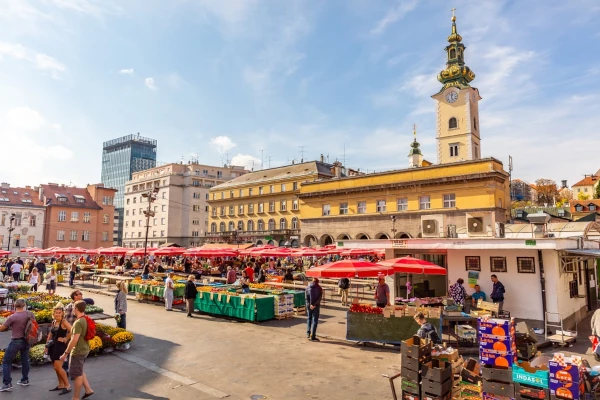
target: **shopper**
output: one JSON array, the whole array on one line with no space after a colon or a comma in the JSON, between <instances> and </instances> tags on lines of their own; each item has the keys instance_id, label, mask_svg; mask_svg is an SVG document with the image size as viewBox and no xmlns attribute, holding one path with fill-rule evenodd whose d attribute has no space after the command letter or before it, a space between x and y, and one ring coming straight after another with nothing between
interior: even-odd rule
<instances>
[{"instance_id":1,"label":"shopper","mask_svg":"<svg viewBox=\"0 0 600 400\"><path fill-rule=\"evenodd\" d=\"M73 399L79 399L81 388L84 387L85 393L82 399L89 397L95 393L90 386L86 376L83 370L85 360L90 350L88 343L85 339L88 327L86 318L84 318L86 305L84 301L80 300L75 302L74 307L74 311L77 319L72 327L72 336L66 349L60 359L65 362L69 356L70 372L70 376L74 383Z\"/></svg>"},{"instance_id":2,"label":"shopper","mask_svg":"<svg viewBox=\"0 0 600 400\"><path fill-rule=\"evenodd\" d=\"M50 294L54 294L56 290L57 277L55 268L51 268L49 273L46 278L47 282L47 289L49 293Z\"/></svg>"},{"instance_id":3,"label":"shopper","mask_svg":"<svg viewBox=\"0 0 600 400\"><path fill-rule=\"evenodd\" d=\"M258 283L262 283L266 282L267 276L267 269L266 265L263 265L260 269L258 273L257 280Z\"/></svg>"},{"instance_id":4,"label":"shopper","mask_svg":"<svg viewBox=\"0 0 600 400\"><path fill-rule=\"evenodd\" d=\"M126 321L127 305L128 283L124 281L117 282L117 287L118 291L115 297L115 313L119 315L119 319L117 321L117 327L124 329L126 329Z\"/></svg>"},{"instance_id":5,"label":"shopper","mask_svg":"<svg viewBox=\"0 0 600 400\"><path fill-rule=\"evenodd\" d=\"M28 376L30 367L29 360L29 344L26 338L26 330L29 320L35 318L33 314L26 310L26 304L24 299L19 298L14 302L15 309L15 313L7 318L4 323L0 327L0 333L12 328L11 340L5 352L2 364L3 385L0 387L0 391L12 391L12 380L11 375L12 367L12 363L18 351L21 357L22 371L22 379L16 383L23 386L29 386Z\"/></svg>"},{"instance_id":6,"label":"shopper","mask_svg":"<svg viewBox=\"0 0 600 400\"><path fill-rule=\"evenodd\" d=\"M40 275L38 272L37 268L34 267L30 275L29 276L29 282L32 286L32 290L36 292L37 292L40 279Z\"/></svg>"},{"instance_id":7,"label":"shopper","mask_svg":"<svg viewBox=\"0 0 600 400\"><path fill-rule=\"evenodd\" d=\"M305 295L307 310L307 339L314 341L321 341L316 336L316 334L320 312L320 305L323 295L323 291L319 283L319 279L315 277L306 289Z\"/></svg>"},{"instance_id":8,"label":"shopper","mask_svg":"<svg viewBox=\"0 0 600 400\"><path fill-rule=\"evenodd\" d=\"M253 276L254 278L254 269L251 261L246 264L246 268L245 271L250 284L254 282Z\"/></svg>"},{"instance_id":9,"label":"shopper","mask_svg":"<svg viewBox=\"0 0 600 400\"><path fill-rule=\"evenodd\" d=\"M149 263L146 263L144 266L142 274L142 279L147 280L145 279L149 279L150 265Z\"/></svg>"},{"instance_id":10,"label":"shopper","mask_svg":"<svg viewBox=\"0 0 600 400\"><path fill-rule=\"evenodd\" d=\"M74 280L76 276L77 270L77 265L75 261L72 261L69 265L68 269L69 277L69 286L72 287L74 286Z\"/></svg>"},{"instance_id":11,"label":"shopper","mask_svg":"<svg viewBox=\"0 0 600 400\"><path fill-rule=\"evenodd\" d=\"M71 336L71 332L72 326L66 321L64 308L60 305L53 308L53 320L50 331L47 338L45 352L49 357L52 362L54 369L58 379L58 385L49 391L60 391L60 395L68 394L72 391L67 374L63 366L63 362L60 358L66 349Z\"/></svg>"},{"instance_id":12,"label":"shopper","mask_svg":"<svg viewBox=\"0 0 600 400\"><path fill-rule=\"evenodd\" d=\"M338 285L339 289L339 293L341 297L341 302L342 306L346 306L348 303L348 295L350 286L350 282L349 278L345 277L339 280Z\"/></svg>"},{"instance_id":13,"label":"shopper","mask_svg":"<svg viewBox=\"0 0 600 400\"><path fill-rule=\"evenodd\" d=\"M494 303L498 304L498 312L502 312L503 308L505 289L504 285L500 282L495 274L491 275L491 279L493 283L493 288L490 297Z\"/></svg>"},{"instance_id":14,"label":"shopper","mask_svg":"<svg viewBox=\"0 0 600 400\"><path fill-rule=\"evenodd\" d=\"M234 284L237 279L236 273L235 269L231 266L228 266L227 269L227 276L226 283L229 284Z\"/></svg>"},{"instance_id":15,"label":"shopper","mask_svg":"<svg viewBox=\"0 0 600 400\"><path fill-rule=\"evenodd\" d=\"M375 294L376 305L381 308L383 308L390 304L390 291L389 286L385 283L385 279L383 275L379 275L378 278L378 285L376 289Z\"/></svg>"},{"instance_id":16,"label":"shopper","mask_svg":"<svg viewBox=\"0 0 600 400\"><path fill-rule=\"evenodd\" d=\"M292 271L291 267L290 269L287 269L283 279L285 283L293 283L294 279L294 276L292 272Z\"/></svg>"},{"instance_id":17,"label":"shopper","mask_svg":"<svg viewBox=\"0 0 600 400\"><path fill-rule=\"evenodd\" d=\"M600 341L600 308L599 308L597 309L596 309L592 316L591 321L591 325L592 335L597 339ZM598 346L592 348L594 355L594 357L596 361L600 361L600 345L596 345Z\"/></svg>"},{"instance_id":18,"label":"shopper","mask_svg":"<svg viewBox=\"0 0 600 400\"><path fill-rule=\"evenodd\" d=\"M425 339L429 339L435 344L441 344L442 342L435 328L431 324L427 322L425 316L421 311L414 315L414 319L420 326L416 334L418 337Z\"/></svg>"},{"instance_id":19,"label":"shopper","mask_svg":"<svg viewBox=\"0 0 600 400\"><path fill-rule=\"evenodd\" d=\"M16 262L15 262L10 266L12 275L14 281L17 282L20 280L20 276L21 270L23 267L20 263Z\"/></svg>"},{"instance_id":20,"label":"shopper","mask_svg":"<svg viewBox=\"0 0 600 400\"><path fill-rule=\"evenodd\" d=\"M173 273L169 273L166 280L165 281L165 289L164 294L166 311L173 311L172 309L172 305L174 297L174 283L173 279L172 279L174 275Z\"/></svg>"},{"instance_id":21,"label":"shopper","mask_svg":"<svg viewBox=\"0 0 600 400\"><path fill-rule=\"evenodd\" d=\"M250 293L250 286L249 288L250 280L248 274L245 269L242 273L241 283L242 293Z\"/></svg>"},{"instance_id":22,"label":"shopper","mask_svg":"<svg viewBox=\"0 0 600 400\"><path fill-rule=\"evenodd\" d=\"M194 303L197 296L197 290L196 286L194 282L195 276L193 275L189 275L186 283L184 296L186 300L187 312L187 317L192 318L192 314L194 310Z\"/></svg>"},{"instance_id":23,"label":"shopper","mask_svg":"<svg viewBox=\"0 0 600 400\"><path fill-rule=\"evenodd\" d=\"M454 301L455 304L462 306L464 306L466 295L467 295L466 290L463 285L465 281L461 278L459 278L456 283L450 286L449 291L450 296Z\"/></svg>"}]
</instances>

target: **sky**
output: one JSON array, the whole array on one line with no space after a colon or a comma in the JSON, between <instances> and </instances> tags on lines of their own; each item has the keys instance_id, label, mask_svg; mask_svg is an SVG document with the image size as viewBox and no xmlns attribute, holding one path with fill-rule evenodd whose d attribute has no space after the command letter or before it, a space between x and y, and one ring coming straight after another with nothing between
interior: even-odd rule
<instances>
[{"instance_id":1,"label":"sky","mask_svg":"<svg viewBox=\"0 0 600 400\"><path fill-rule=\"evenodd\" d=\"M547 1L428 0L271 0L0 0L0 89L0 147L2 154L0 180L18 186L55 182L79 185L100 182L102 142L135 133L158 140L159 162L186 162L193 157L208 165L231 163L260 169L319 158L322 153L330 162L341 160L346 166L367 172L406 168L414 123L425 159L435 162L435 101L430 97L442 88L435 75L444 68L446 39L451 29L451 8L456 7L457 26L466 47L465 62L477 75L471 85L480 89L481 156L501 159L507 168L509 154L513 159L513 177L533 182L539 177L575 182L600 169L597 155L600 143L600 3L596 0Z\"/></svg>"}]
</instances>

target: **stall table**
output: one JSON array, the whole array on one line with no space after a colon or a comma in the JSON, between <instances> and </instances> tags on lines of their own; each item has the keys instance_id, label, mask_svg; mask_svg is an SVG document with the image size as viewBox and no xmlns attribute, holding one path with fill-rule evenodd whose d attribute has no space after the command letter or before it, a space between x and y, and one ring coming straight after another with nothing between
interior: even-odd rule
<instances>
[{"instance_id":1,"label":"stall table","mask_svg":"<svg viewBox=\"0 0 600 400\"><path fill-rule=\"evenodd\" d=\"M346 339L361 342L375 342L391 344L397 344L412 337L419 330L419 326L412 316L392 317L387 318L380 314L376 314L348 311L347 316L347 330ZM441 320L429 318L426 320L434 326L441 327Z\"/></svg>"},{"instance_id":2,"label":"stall table","mask_svg":"<svg viewBox=\"0 0 600 400\"><path fill-rule=\"evenodd\" d=\"M124 281L128 282L134 279L133 277L130 277L118 275L112 275L108 274L106 275L96 275L97 282L102 286L102 282L101 279L106 279L114 281ZM110 284L108 282L107 286Z\"/></svg>"},{"instance_id":3,"label":"stall table","mask_svg":"<svg viewBox=\"0 0 600 400\"><path fill-rule=\"evenodd\" d=\"M129 282L128 289L131 292L142 294L155 296L159 297L164 298L165 287L161 286L151 285L140 283ZM179 287L174 289L174 297L183 297L185 292L185 287Z\"/></svg>"},{"instance_id":4,"label":"stall table","mask_svg":"<svg viewBox=\"0 0 600 400\"><path fill-rule=\"evenodd\" d=\"M256 297L252 295L242 295L236 296L224 294L205 292L199 292L195 302L195 309L205 313L223 316L227 316L250 321L257 321L257 322L269 320L274 318L274 296L266 296Z\"/></svg>"}]
</instances>

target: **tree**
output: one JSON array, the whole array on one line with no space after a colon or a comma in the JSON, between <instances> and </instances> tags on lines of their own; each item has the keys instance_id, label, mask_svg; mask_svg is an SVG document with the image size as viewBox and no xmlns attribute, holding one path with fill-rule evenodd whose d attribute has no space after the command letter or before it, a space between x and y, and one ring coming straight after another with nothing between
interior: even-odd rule
<instances>
[{"instance_id":1,"label":"tree","mask_svg":"<svg viewBox=\"0 0 600 400\"><path fill-rule=\"evenodd\" d=\"M596 188L595 187L594 199L600 199L600 183L597 183Z\"/></svg>"},{"instance_id":2,"label":"tree","mask_svg":"<svg viewBox=\"0 0 600 400\"><path fill-rule=\"evenodd\" d=\"M579 192L578 195L578 200L588 200L590 198L589 195L584 194L583 192Z\"/></svg>"},{"instance_id":3,"label":"tree","mask_svg":"<svg viewBox=\"0 0 600 400\"><path fill-rule=\"evenodd\" d=\"M538 204L543 205L543 204L554 205L556 200L558 197L558 190L556 182L550 179L541 178L535 181L537 196L537 200Z\"/></svg>"}]
</instances>

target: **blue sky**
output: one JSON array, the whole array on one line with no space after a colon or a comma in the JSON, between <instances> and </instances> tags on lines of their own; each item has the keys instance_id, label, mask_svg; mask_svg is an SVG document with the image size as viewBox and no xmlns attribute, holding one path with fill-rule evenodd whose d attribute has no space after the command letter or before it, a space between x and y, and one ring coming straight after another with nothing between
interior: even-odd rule
<instances>
[{"instance_id":1,"label":"blue sky","mask_svg":"<svg viewBox=\"0 0 600 400\"><path fill-rule=\"evenodd\" d=\"M101 142L137 132L159 141L158 157L161 162L188 160L194 153L205 164L219 164L227 160L260 168L262 150L266 166L278 166L301 158L300 146L304 146L304 159L317 159L322 152L332 161L345 158L347 166L367 171L406 167L413 122L418 125L418 136L425 158L435 162L434 101L429 97L441 88L435 77L445 64L444 48L450 29L450 8L456 7L458 29L467 48L465 61L477 76L472 85L480 90L480 124L483 156L493 156L507 163L509 153L514 158L514 176L532 181L539 177L574 182L600 169L597 153L600 144L600 4L595 0L548 1L544 0L513 1L361 0L300 1L216 0L1 0L0 21L4 33L0 38L0 132L4 161L0 165L0 180L21 185L55 181L80 185L100 181Z\"/></svg>"}]
</instances>

